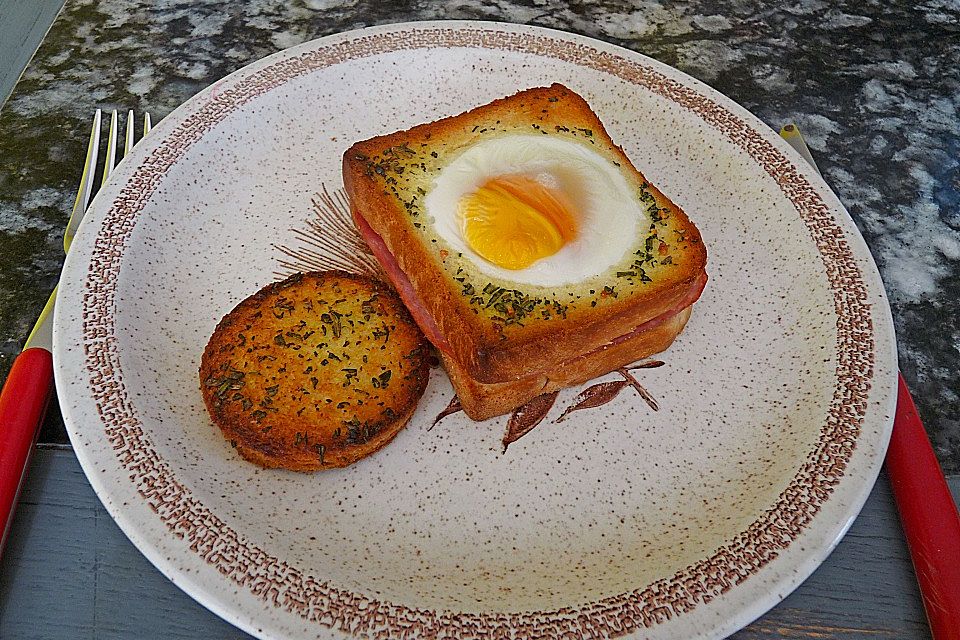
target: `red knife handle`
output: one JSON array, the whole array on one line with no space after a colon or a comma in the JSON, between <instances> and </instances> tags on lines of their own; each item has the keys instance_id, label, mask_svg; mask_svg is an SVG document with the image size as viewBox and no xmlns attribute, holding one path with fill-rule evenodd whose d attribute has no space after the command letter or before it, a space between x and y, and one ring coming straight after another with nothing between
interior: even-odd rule
<instances>
[{"instance_id":1,"label":"red knife handle","mask_svg":"<svg viewBox=\"0 0 960 640\"><path fill-rule=\"evenodd\" d=\"M17 499L39 428L42 423L51 395L53 378L52 354L43 348L30 348L20 353L15 360L0 394L0 515L3 519L3 533L0 543L0 554L12 522Z\"/></svg>"},{"instance_id":2,"label":"red knife handle","mask_svg":"<svg viewBox=\"0 0 960 640\"><path fill-rule=\"evenodd\" d=\"M937 640L960 640L960 516L903 377L899 377L897 409L891 439L886 458L886 466L920 588L924 606L933 638Z\"/></svg>"}]
</instances>

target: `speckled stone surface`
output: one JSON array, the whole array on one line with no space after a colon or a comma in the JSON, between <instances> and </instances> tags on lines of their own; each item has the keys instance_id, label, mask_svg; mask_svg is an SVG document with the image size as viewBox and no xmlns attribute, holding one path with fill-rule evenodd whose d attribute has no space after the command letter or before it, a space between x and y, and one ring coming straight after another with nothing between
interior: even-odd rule
<instances>
[{"instance_id":1,"label":"speckled stone surface","mask_svg":"<svg viewBox=\"0 0 960 640\"><path fill-rule=\"evenodd\" d=\"M893 307L901 364L947 474L960 472L960 324L960 135L957 127L960 98L960 5L944 0L925 3L832 3L802 0L778 10L759 2L678 2L665 6L651 2L421 2L408 5L394 2L155 2L124 0L93 2L69 1L0 115L0 371L4 374L55 281L62 259L60 234L73 198L93 107L149 110L157 120L211 82L264 55L323 35L368 25L421 19L483 19L528 23L571 31L629 47L681 69L733 98L775 128L791 120L801 125L821 169L857 222L878 262ZM65 438L55 411L41 438L55 442Z\"/></svg>"}]
</instances>

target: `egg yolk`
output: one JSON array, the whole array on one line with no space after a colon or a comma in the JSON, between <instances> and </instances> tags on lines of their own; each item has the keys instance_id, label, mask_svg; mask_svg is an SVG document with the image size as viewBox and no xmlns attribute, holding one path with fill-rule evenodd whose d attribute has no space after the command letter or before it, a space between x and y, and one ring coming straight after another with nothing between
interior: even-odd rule
<instances>
[{"instance_id":1,"label":"egg yolk","mask_svg":"<svg viewBox=\"0 0 960 640\"><path fill-rule=\"evenodd\" d=\"M493 177L475 191L461 198L459 205L461 228L467 244L483 258L502 268L517 270L526 268L538 260L555 253L576 236L576 224L569 201L562 192L551 188L530 177L519 175Z\"/></svg>"}]
</instances>

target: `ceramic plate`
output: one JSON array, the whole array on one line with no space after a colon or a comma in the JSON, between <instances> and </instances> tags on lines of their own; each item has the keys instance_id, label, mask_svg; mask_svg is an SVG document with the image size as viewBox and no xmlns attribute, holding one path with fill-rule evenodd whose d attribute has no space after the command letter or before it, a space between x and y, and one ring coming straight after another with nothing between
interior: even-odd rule
<instances>
[{"instance_id":1,"label":"ceramic plate","mask_svg":"<svg viewBox=\"0 0 960 640\"><path fill-rule=\"evenodd\" d=\"M263 638L420 637L479 638L504 637L574 638L624 635L647 638L716 638L732 633L780 601L825 558L859 511L877 475L891 429L896 365L891 318L877 270L851 219L828 188L778 136L734 102L673 69L625 49L557 31L487 23L441 22L385 26L328 37L270 56L216 83L171 114L120 166L89 212L66 263L56 315L55 351L60 402L77 455L101 500L131 540L176 584L223 618ZM339 264L352 233L336 215L341 153L355 141L449 115L529 87L560 81L584 96L637 167L696 220L708 248L710 281L686 329L653 369L616 373L560 394L535 429L502 451L506 417L475 424L458 412L429 427L454 395L445 373L436 368L414 417L391 445L350 468L309 475L259 469L240 458L206 416L196 374L202 351L219 318L245 297L302 263ZM586 396L599 406L559 416ZM640 386L660 405L657 412L639 395Z\"/></svg>"}]
</instances>

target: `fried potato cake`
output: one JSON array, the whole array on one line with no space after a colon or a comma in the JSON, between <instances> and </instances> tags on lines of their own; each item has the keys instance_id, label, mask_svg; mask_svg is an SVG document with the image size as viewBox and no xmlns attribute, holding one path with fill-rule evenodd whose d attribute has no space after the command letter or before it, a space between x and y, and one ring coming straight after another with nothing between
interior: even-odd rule
<instances>
[{"instance_id":1,"label":"fried potato cake","mask_svg":"<svg viewBox=\"0 0 960 640\"><path fill-rule=\"evenodd\" d=\"M269 285L240 303L220 321L203 354L199 373L202 394L211 418L244 458L261 466L310 471L346 466L382 448L406 425L424 391L429 375L429 347L425 338L396 294L384 284L369 278L338 271L302 273Z\"/></svg>"}]
</instances>

